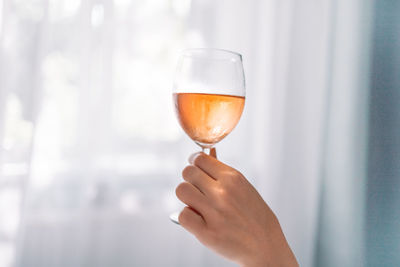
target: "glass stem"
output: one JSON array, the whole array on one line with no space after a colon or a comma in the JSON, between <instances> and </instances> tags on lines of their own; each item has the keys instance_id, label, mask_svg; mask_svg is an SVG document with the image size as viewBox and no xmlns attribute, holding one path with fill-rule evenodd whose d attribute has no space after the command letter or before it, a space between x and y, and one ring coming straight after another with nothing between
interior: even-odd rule
<instances>
[{"instance_id":1,"label":"glass stem","mask_svg":"<svg viewBox=\"0 0 400 267\"><path fill-rule=\"evenodd\" d=\"M210 154L210 149L208 148L202 147L202 152L208 155Z\"/></svg>"}]
</instances>

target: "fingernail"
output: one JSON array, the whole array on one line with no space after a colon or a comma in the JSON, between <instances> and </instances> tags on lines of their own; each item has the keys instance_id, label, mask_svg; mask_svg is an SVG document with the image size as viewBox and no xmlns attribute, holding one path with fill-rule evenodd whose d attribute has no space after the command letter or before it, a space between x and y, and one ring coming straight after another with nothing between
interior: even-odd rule
<instances>
[{"instance_id":1,"label":"fingernail","mask_svg":"<svg viewBox=\"0 0 400 267\"><path fill-rule=\"evenodd\" d=\"M189 160L188 160L190 164L193 164L196 157L200 154L202 153L200 152L195 152L197 153L193 153L189 158Z\"/></svg>"}]
</instances>

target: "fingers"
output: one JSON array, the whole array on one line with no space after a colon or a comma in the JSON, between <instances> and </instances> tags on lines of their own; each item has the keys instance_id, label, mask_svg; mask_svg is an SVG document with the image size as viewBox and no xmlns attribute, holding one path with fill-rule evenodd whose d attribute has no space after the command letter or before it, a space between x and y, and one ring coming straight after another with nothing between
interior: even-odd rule
<instances>
[{"instance_id":1,"label":"fingers","mask_svg":"<svg viewBox=\"0 0 400 267\"><path fill-rule=\"evenodd\" d=\"M199 234L204 228L205 230L205 222L203 218L191 208L189 207L185 207L180 214L178 218L178 220L182 227L183 227L187 230L195 235Z\"/></svg>"},{"instance_id":2,"label":"fingers","mask_svg":"<svg viewBox=\"0 0 400 267\"><path fill-rule=\"evenodd\" d=\"M201 214L205 213L208 207L208 201L205 196L205 195L200 192L193 184L186 182L181 182L176 189L176 194L177 198L187 205L193 208Z\"/></svg>"},{"instance_id":3,"label":"fingers","mask_svg":"<svg viewBox=\"0 0 400 267\"><path fill-rule=\"evenodd\" d=\"M214 186L215 180L209 176L203 171L198 167L193 165L187 165L182 172L182 176L184 180L192 184L200 190L203 194L208 195L210 191L210 189Z\"/></svg>"},{"instance_id":4,"label":"fingers","mask_svg":"<svg viewBox=\"0 0 400 267\"><path fill-rule=\"evenodd\" d=\"M201 153L196 153L191 155L189 159L189 162L193 165L197 166L198 167L207 174L216 180L218 180L218 177L221 177L221 173L228 172L232 171L232 168L227 165L226 165L219 161L215 158L204 153L200 152Z\"/></svg>"}]
</instances>

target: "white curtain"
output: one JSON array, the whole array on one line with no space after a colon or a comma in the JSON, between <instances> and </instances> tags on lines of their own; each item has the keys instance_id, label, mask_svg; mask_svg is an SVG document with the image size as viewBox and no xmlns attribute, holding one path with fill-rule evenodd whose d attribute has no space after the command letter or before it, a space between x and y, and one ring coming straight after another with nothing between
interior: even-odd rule
<instances>
[{"instance_id":1,"label":"white curtain","mask_svg":"<svg viewBox=\"0 0 400 267\"><path fill-rule=\"evenodd\" d=\"M243 54L247 86L246 107L240 123L233 133L217 146L219 157L244 173L276 213L301 266L362 266L362 227L365 138L365 119L367 91L369 22L370 1L320 0L295 1L291 0L248 1L152 0L140 1L118 0L39 0L35 1L1 0L0 57L0 139L2 143L0 190L0 266L235 266L205 249L188 233L168 221L168 214L180 207L174 195L174 188L180 181L180 173L190 153L199 149L181 131L173 115L170 92L175 62L180 49L188 47L215 47L234 50Z\"/></svg>"}]
</instances>

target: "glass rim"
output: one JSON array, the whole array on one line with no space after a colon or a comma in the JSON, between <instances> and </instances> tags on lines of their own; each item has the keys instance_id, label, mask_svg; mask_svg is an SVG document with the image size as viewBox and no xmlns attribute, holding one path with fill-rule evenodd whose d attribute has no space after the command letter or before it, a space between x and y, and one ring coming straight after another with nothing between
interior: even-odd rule
<instances>
[{"instance_id":1,"label":"glass rim","mask_svg":"<svg viewBox=\"0 0 400 267\"><path fill-rule=\"evenodd\" d=\"M180 54L181 54L181 56L193 57L195 55L189 53L196 52L216 52L225 54L229 54L233 55L237 57L242 61L242 55L239 53L231 50L216 48L186 48L188 49L183 49Z\"/></svg>"}]
</instances>

